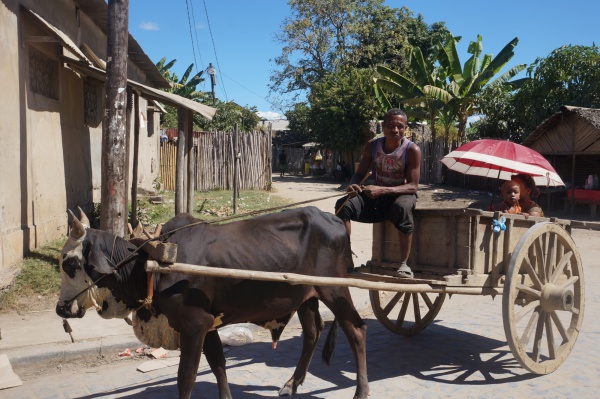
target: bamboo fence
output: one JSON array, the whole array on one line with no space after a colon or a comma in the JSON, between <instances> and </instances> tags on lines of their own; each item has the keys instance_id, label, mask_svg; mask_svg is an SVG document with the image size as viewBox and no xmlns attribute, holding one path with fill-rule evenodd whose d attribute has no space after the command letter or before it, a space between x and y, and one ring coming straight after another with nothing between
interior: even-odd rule
<instances>
[{"instance_id":1,"label":"bamboo fence","mask_svg":"<svg viewBox=\"0 0 600 399\"><path fill-rule=\"evenodd\" d=\"M233 190L235 153L234 146L234 133L228 132L194 132L194 151L196 151L195 186L197 191L207 191L215 189ZM239 189L266 189L270 185L271 177L270 159L271 146L269 133L257 131L250 133L238 133L238 151L239 155L238 172ZM177 143L172 141L167 141L161 144L161 179L164 190L175 190L176 153Z\"/></svg>"}]
</instances>

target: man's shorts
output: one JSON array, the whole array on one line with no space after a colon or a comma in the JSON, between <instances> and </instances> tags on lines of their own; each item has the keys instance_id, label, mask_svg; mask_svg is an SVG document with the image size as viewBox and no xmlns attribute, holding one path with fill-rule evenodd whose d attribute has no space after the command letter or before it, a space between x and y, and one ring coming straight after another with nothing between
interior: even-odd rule
<instances>
[{"instance_id":1,"label":"man's shorts","mask_svg":"<svg viewBox=\"0 0 600 399\"><path fill-rule=\"evenodd\" d=\"M414 228L413 214L416 204L417 198L416 194L395 196L391 195L383 195L377 198L373 199L361 192L354 197L349 199L337 215L344 221L351 220L366 223L376 223L388 220L399 230L405 234L411 234ZM336 203L335 209L338 210L347 197L342 197Z\"/></svg>"}]
</instances>

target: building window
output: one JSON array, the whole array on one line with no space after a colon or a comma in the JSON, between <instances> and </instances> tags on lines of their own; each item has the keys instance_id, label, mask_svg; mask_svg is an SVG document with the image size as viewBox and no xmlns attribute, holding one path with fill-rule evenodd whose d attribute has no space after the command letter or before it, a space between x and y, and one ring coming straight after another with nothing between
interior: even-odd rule
<instances>
[{"instance_id":1,"label":"building window","mask_svg":"<svg viewBox=\"0 0 600 399\"><path fill-rule=\"evenodd\" d=\"M84 112L84 126L98 127L102 120L102 99L103 85L94 80L86 78L83 82Z\"/></svg>"},{"instance_id":2,"label":"building window","mask_svg":"<svg viewBox=\"0 0 600 399\"><path fill-rule=\"evenodd\" d=\"M58 62L50 58L40 51L39 51L30 46L29 51L29 68L30 88L32 92L57 100L59 99L59 71Z\"/></svg>"}]
</instances>

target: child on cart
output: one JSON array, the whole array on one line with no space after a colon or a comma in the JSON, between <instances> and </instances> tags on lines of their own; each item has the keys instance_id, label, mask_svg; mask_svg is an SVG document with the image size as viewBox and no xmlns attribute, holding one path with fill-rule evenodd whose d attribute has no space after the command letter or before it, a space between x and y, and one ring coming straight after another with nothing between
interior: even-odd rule
<instances>
[{"instance_id":1,"label":"child on cart","mask_svg":"<svg viewBox=\"0 0 600 399\"><path fill-rule=\"evenodd\" d=\"M515 214L520 214L526 217L533 216L544 217L543 209L535 202L531 199L532 193L539 192L532 177L525 174L518 174L512 176L511 180L504 182L501 187L501 193L503 201L500 205L498 210L506 213Z\"/></svg>"}]
</instances>

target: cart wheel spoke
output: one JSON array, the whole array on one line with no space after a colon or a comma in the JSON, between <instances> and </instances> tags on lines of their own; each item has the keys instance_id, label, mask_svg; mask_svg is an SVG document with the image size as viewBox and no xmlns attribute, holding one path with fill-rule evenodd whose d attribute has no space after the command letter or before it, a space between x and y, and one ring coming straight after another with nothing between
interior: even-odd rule
<instances>
[{"instance_id":1,"label":"cart wheel spoke","mask_svg":"<svg viewBox=\"0 0 600 399\"><path fill-rule=\"evenodd\" d=\"M536 330L533 348L532 355L532 359L537 363L540 359L540 346L541 346L544 329L545 312L541 312L541 314L537 321Z\"/></svg>"},{"instance_id":2,"label":"cart wheel spoke","mask_svg":"<svg viewBox=\"0 0 600 399\"><path fill-rule=\"evenodd\" d=\"M424 302L426 303L429 310L433 309L434 305L431 300L427 294L428 293L420 293L420 295Z\"/></svg>"},{"instance_id":3,"label":"cart wheel spoke","mask_svg":"<svg viewBox=\"0 0 600 399\"><path fill-rule=\"evenodd\" d=\"M559 277L563 274L565 266L569 263L574 252L570 251L566 253L565 253L553 273L550 282L555 283Z\"/></svg>"},{"instance_id":4,"label":"cart wheel spoke","mask_svg":"<svg viewBox=\"0 0 600 399\"><path fill-rule=\"evenodd\" d=\"M396 325L400 327L401 327L404 321L410 300L411 296L409 292L404 294L404 299L402 304L401 309L398 315L398 317L396 321Z\"/></svg>"},{"instance_id":5,"label":"cart wheel spoke","mask_svg":"<svg viewBox=\"0 0 600 399\"><path fill-rule=\"evenodd\" d=\"M540 298L541 294L541 292L530 287L526 286L522 284L517 284L516 288L520 291L528 294L532 295L537 298Z\"/></svg>"},{"instance_id":6,"label":"cart wheel spoke","mask_svg":"<svg viewBox=\"0 0 600 399\"><path fill-rule=\"evenodd\" d=\"M542 222L531 226L519 240L512 253L505 279L503 297L503 314L504 328L508 344L515 358L525 369L537 374L547 374L557 369L568 356L581 329L584 307L584 280L580 255L570 235L558 223Z\"/></svg>"},{"instance_id":7,"label":"cart wheel spoke","mask_svg":"<svg viewBox=\"0 0 600 399\"><path fill-rule=\"evenodd\" d=\"M408 336L416 334L422 330L433 321L439 312L446 297L446 293L430 293L426 292L416 293L378 291L374 290L370 292L371 305L376 318L389 330L397 334Z\"/></svg>"},{"instance_id":8,"label":"cart wheel spoke","mask_svg":"<svg viewBox=\"0 0 600 399\"><path fill-rule=\"evenodd\" d=\"M563 342L568 342L570 339L561 321L556 313L557 312L552 312L551 315L552 320L563 340Z\"/></svg>"},{"instance_id":9,"label":"cart wheel spoke","mask_svg":"<svg viewBox=\"0 0 600 399\"><path fill-rule=\"evenodd\" d=\"M546 283L547 281L545 269L545 265L543 245L543 235L539 239L535 240L534 245L537 263L539 270L539 277L542 282Z\"/></svg>"},{"instance_id":10,"label":"cart wheel spoke","mask_svg":"<svg viewBox=\"0 0 600 399\"><path fill-rule=\"evenodd\" d=\"M547 342L549 353L549 358L551 359L555 359L556 357L556 350L554 340L554 335L551 322L551 315L547 313L545 316L545 326L546 332Z\"/></svg>"},{"instance_id":11,"label":"cart wheel spoke","mask_svg":"<svg viewBox=\"0 0 600 399\"><path fill-rule=\"evenodd\" d=\"M536 323L539 317L539 311L537 310L533 312L528 322L526 327L523 332L519 340L524 347L526 347L529 343L533 329L533 327Z\"/></svg>"},{"instance_id":12,"label":"cart wheel spoke","mask_svg":"<svg viewBox=\"0 0 600 399\"><path fill-rule=\"evenodd\" d=\"M396 305L400 299L402 295L403 294L399 292L394 295L394 296L390 301L385 307L382 311L384 315L386 315L387 316Z\"/></svg>"},{"instance_id":13,"label":"cart wheel spoke","mask_svg":"<svg viewBox=\"0 0 600 399\"><path fill-rule=\"evenodd\" d=\"M525 268L528 274L532 280L535 286L540 290L543 285L543 284L540 279L533 266L530 262L528 258L525 258L523 262L523 266L525 266Z\"/></svg>"},{"instance_id":14,"label":"cart wheel spoke","mask_svg":"<svg viewBox=\"0 0 600 399\"><path fill-rule=\"evenodd\" d=\"M419 298L417 293L413 293L412 295L414 311L415 318L415 322L417 323L421 322L420 306L418 297Z\"/></svg>"},{"instance_id":15,"label":"cart wheel spoke","mask_svg":"<svg viewBox=\"0 0 600 399\"><path fill-rule=\"evenodd\" d=\"M556 235L548 234L548 238L547 242L548 248L546 259L546 267L545 271L549 283L551 280L552 272L556 264L556 254L557 240Z\"/></svg>"},{"instance_id":16,"label":"cart wheel spoke","mask_svg":"<svg viewBox=\"0 0 600 399\"><path fill-rule=\"evenodd\" d=\"M518 323L522 318L540 305L540 301L536 300L531 302L523 308L520 312L515 314L515 321Z\"/></svg>"}]
</instances>

